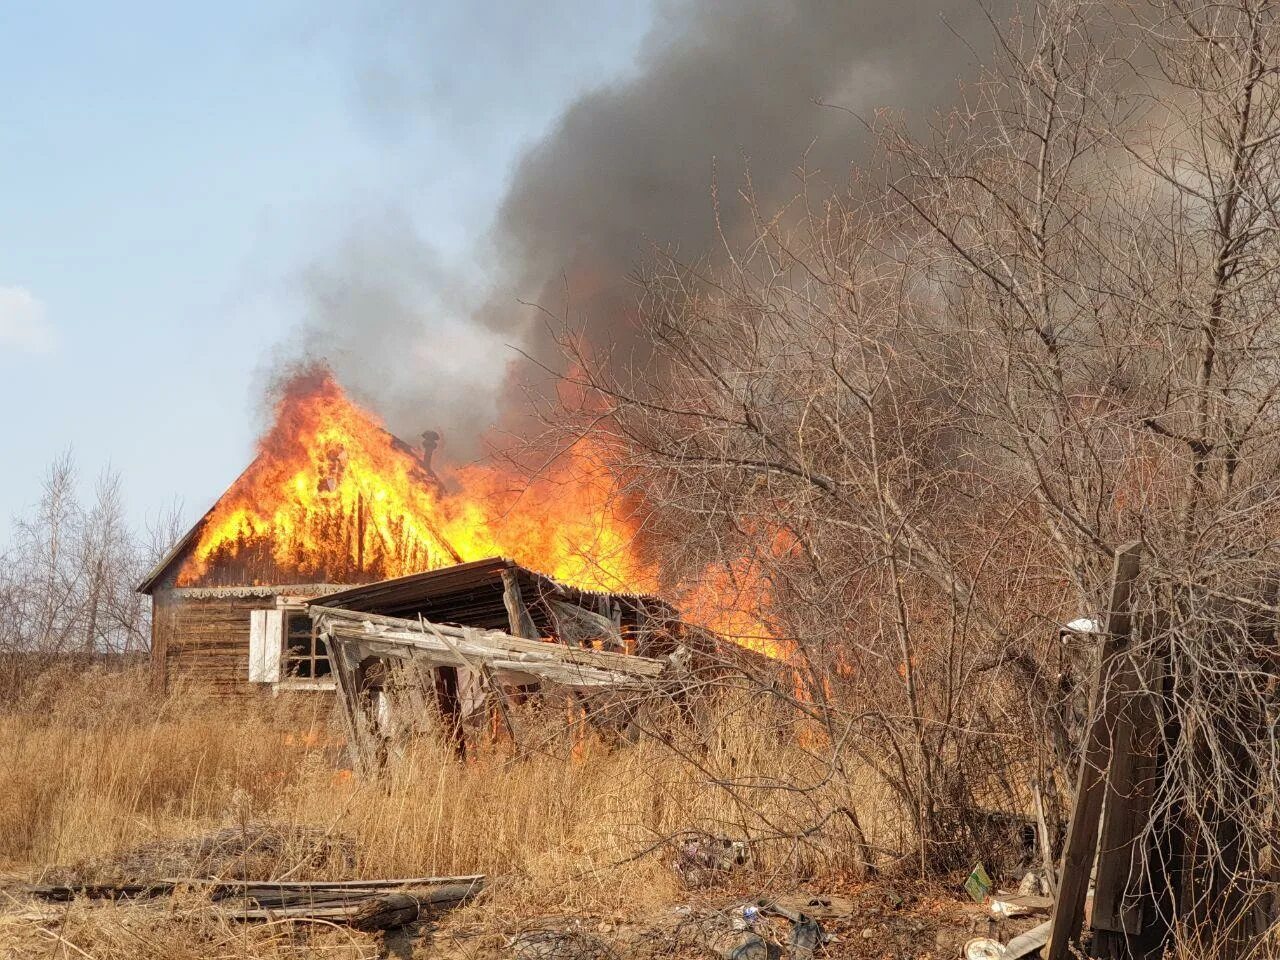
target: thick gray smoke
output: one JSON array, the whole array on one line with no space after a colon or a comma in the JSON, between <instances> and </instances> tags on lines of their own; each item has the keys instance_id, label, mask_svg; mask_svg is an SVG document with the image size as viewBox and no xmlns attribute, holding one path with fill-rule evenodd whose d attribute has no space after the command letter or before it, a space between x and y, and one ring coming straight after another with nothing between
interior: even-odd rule
<instances>
[{"instance_id":1,"label":"thick gray smoke","mask_svg":"<svg viewBox=\"0 0 1280 960\"><path fill-rule=\"evenodd\" d=\"M818 103L838 104L866 117L885 107L920 121L954 100L958 79L972 74L976 61L970 48L990 49L985 13L977 0L694 0L661 6L634 73L622 82L587 93L567 108L547 135L524 155L491 227L493 286L470 304L464 342L512 344L542 358L551 352L542 316L519 301L534 302L578 324L594 344L627 344L633 290L625 277L650 243L676 247L683 257L696 258L714 241L711 195L713 174L726 197L748 171L762 199L779 201L796 189L795 171L801 164L835 187L866 154L866 132L846 113ZM343 347L331 357L341 375L379 403L394 428L407 432L437 424L452 438L455 455L462 437L475 436L495 417L502 390L518 374L511 351L484 349L483 375L468 377L461 394L447 355L405 357L406 332L432 320L413 314L450 287L446 278L434 277L429 256L415 264L411 230L402 249L385 249L385 266L370 258L367 244L358 269L329 264L312 274L312 319L307 338L317 353L330 343ZM369 372L412 359L413 371L384 383Z\"/></svg>"}]
</instances>

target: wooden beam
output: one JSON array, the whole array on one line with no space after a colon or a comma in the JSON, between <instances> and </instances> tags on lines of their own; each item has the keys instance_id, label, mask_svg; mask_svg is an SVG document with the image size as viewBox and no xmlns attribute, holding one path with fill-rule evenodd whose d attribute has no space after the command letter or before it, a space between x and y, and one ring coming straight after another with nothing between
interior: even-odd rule
<instances>
[{"instance_id":1,"label":"wooden beam","mask_svg":"<svg viewBox=\"0 0 1280 960\"><path fill-rule=\"evenodd\" d=\"M1105 799L1091 925L1094 929L1094 956L1127 958L1135 952L1130 948L1145 930L1150 908L1146 903L1145 848L1137 842L1149 820L1154 793L1160 732L1151 687L1154 678L1142 675L1132 655L1119 654L1107 695L1118 700L1119 707L1111 737L1112 753L1105 789Z\"/></svg>"},{"instance_id":2,"label":"wooden beam","mask_svg":"<svg viewBox=\"0 0 1280 960\"><path fill-rule=\"evenodd\" d=\"M348 741L357 769L366 777L375 770L373 746L365 741L368 733L360 704L360 691L358 685L358 672L359 652L355 650L356 656L354 663L348 646L326 640L331 668L336 683L338 698L348 737Z\"/></svg>"},{"instance_id":3,"label":"wooden beam","mask_svg":"<svg viewBox=\"0 0 1280 960\"><path fill-rule=\"evenodd\" d=\"M1132 625L1132 588L1139 571L1142 542L1132 542L1116 552L1110 601L1099 656L1097 676L1091 696L1090 719L1079 769L1074 808L1062 860L1058 894L1046 956L1048 960L1070 960L1072 941L1079 941L1090 878L1098 844L1099 823L1104 796L1104 774L1112 755L1112 734L1120 706L1119 697L1111 695L1110 687L1117 659L1128 646Z\"/></svg>"},{"instance_id":4,"label":"wooden beam","mask_svg":"<svg viewBox=\"0 0 1280 960\"><path fill-rule=\"evenodd\" d=\"M501 574L504 586L503 600L508 616L510 632L513 636L534 640L538 639L539 633L527 606L524 602L517 576L513 570L504 570Z\"/></svg>"},{"instance_id":5,"label":"wooden beam","mask_svg":"<svg viewBox=\"0 0 1280 960\"><path fill-rule=\"evenodd\" d=\"M425 623L314 605L309 610L319 633L325 637L331 651L346 643L356 643L366 654L401 659L419 658L437 666L472 668L484 663L493 671L553 682L572 688L648 686L666 675L669 664L665 661L612 652L566 647L560 644L519 638L500 632Z\"/></svg>"}]
</instances>

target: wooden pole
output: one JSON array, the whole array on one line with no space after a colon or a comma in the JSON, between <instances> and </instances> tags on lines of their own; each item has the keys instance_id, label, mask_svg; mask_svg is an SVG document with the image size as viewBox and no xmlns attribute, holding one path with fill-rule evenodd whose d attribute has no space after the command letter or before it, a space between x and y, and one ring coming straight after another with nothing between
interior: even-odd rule
<instances>
[{"instance_id":1,"label":"wooden pole","mask_svg":"<svg viewBox=\"0 0 1280 960\"><path fill-rule=\"evenodd\" d=\"M1146 868L1147 849L1138 843L1150 819L1157 771L1160 731L1152 687L1160 678L1140 675L1141 665L1121 651L1108 687L1108 696L1119 704L1114 725L1110 727L1111 759L1105 786L1105 810L1102 823L1091 925L1094 931L1094 957L1121 958L1163 954L1162 938L1157 932ZM1142 943L1154 935L1156 943L1142 947ZM1149 632L1151 618L1145 618L1143 628Z\"/></svg>"},{"instance_id":2,"label":"wooden pole","mask_svg":"<svg viewBox=\"0 0 1280 960\"><path fill-rule=\"evenodd\" d=\"M350 748L356 766L362 775L369 776L375 769L369 745L365 738L367 733L361 712L359 675L358 664L352 662L346 644L330 636L326 641L330 659L331 670L336 682L338 697L347 731ZM317 630L313 625L313 636Z\"/></svg>"},{"instance_id":3,"label":"wooden pole","mask_svg":"<svg viewBox=\"0 0 1280 960\"><path fill-rule=\"evenodd\" d=\"M502 577L504 588L504 605L507 611L511 635L533 640L539 639L538 630L524 601L519 583L514 570L503 570Z\"/></svg>"},{"instance_id":4,"label":"wooden pole","mask_svg":"<svg viewBox=\"0 0 1280 960\"><path fill-rule=\"evenodd\" d=\"M1133 542L1122 547L1115 556L1112 590L1099 660L1097 677L1091 697L1090 722L1079 770L1074 808L1062 860L1058 894L1046 956L1048 960L1070 960L1070 943L1079 940L1091 873L1098 843L1099 824L1104 795L1104 774L1111 757L1111 733L1119 706L1119 698L1111 695L1110 682L1117 656L1127 647L1132 627L1131 599L1133 585L1138 573L1142 542Z\"/></svg>"}]
</instances>

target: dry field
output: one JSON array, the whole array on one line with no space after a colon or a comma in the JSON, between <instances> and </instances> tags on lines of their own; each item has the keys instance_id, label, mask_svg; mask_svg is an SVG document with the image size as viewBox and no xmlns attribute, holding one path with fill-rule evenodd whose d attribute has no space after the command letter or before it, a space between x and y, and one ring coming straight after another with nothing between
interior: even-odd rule
<instances>
[{"instance_id":1,"label":"dry field","mask_svg":"<svg viewBox=\"0 0 1280 960\"><path fill-rule=\"evenodd\" d=\"M141 673L46 677L0 713L0 869L8 880L64 879L116 880L139 870L138 857L181 848L181 841L222 829L283 831L283 845L201 869L255 878L331 879L486 873L492 886L478 902L449 916L443 926L467 944L461 955L502 954L506 936L549 918L573 916L576 923L619 924L670 914L674 906L721 902L734 896L857 889L858 860L853 836L833 808L857 806L875 846L896 849L901 840L871 781L841 788L829 775L820 744L750 700L726 704L706 723L674 725L665 738L615 750L570 732L558 713L534 718L540 731L517 760L503 743L459 763L444 746L425 739L390 762L385 775L367 782L343 769L337 724L312 701L271 700L232 709L185 689L155 698ZM77 902L52 914L0 892L0 955L110 958L283 956L314 949L333 956L377 956L380 940L326 924L241 924L209 920L196 903L145 907ZM690 889L673 867L675 844L695 832L749 840L750 862L716 889Z\"/></svg>"}]
</instances>

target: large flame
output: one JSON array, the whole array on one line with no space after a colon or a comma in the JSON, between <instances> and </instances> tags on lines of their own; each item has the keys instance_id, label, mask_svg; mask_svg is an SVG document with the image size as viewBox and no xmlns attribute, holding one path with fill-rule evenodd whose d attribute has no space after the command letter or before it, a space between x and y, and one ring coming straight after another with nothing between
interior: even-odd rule
<instances>
[{"instance_id":1,"label":"large flame","mask_svg":"<svg viewBox=\"0 0 1280 960\"><path fill-rule=\"evenodd\" d=\"M474 465L457 469L444 484L424 463L417 452L388 433L373 416L351 401L326 369L314 369L295 377L280 395L272 426L260 441L258 457L217 503L200 529L198 542L178 575L179 585L197 585L229 576L241 582L357 582L397 576L493 556L505 556L565 583L588 589L647 593L656 591L661 572L637 550L638 521L617 492L617 484L590 443L579 443L531 481L494 466ZM692 620L769 656L782 653L760 613L769 601L760 578L744 568L710 573L676 600ZM751 611L722 601L730 594L750 600Z\"/></svg>"}]
</instances>

